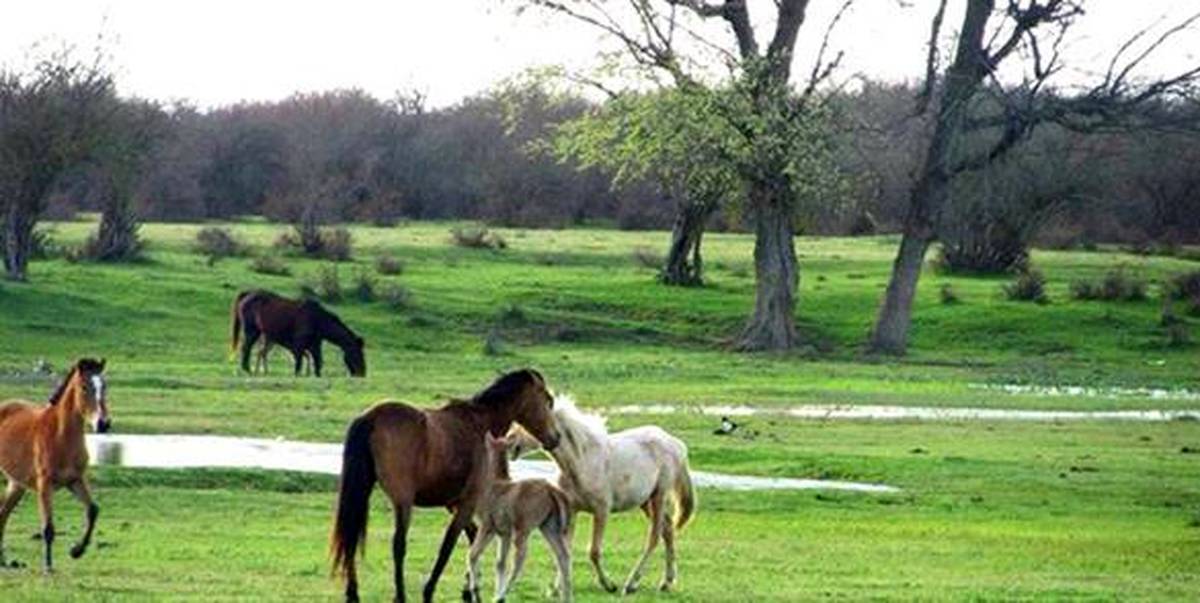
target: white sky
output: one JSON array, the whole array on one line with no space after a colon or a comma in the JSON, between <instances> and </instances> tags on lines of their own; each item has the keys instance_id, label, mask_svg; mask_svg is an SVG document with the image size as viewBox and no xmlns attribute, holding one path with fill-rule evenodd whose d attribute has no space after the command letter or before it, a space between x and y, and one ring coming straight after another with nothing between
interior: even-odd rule
<instances>
[{"instance_id":1,"label":"white sky","mask_svg":"<svg viewBox=\"0 0 1200 603\"><path fill-rule=\"evenodd\" d=\"M8 0L0 11L0 64L15 68L26 64L32 45L55 48L67 43L88 50L102 32L123 92L164 100L188 99L204 108L238 101L280 99L294 92L357 87L385 99L401 88L425 91L433 105L446 105L532 66L561 63L576 69L596 64L597 35L588 29L534 13L516 16L511 3L492 0L343 0L335 3L270 0ZM832 47L848 52L839 75L844 79L858 72L882 79L916 79L921 73L923 46L935 0L909 0L910 8L900 8L898 0L862 0L839 28ZM1081 81L1086 71L1102 71L1110 54L1130 33L1163 19L1175 22L1200 9L1197 0L1090 0L1088 14L1075 30L1066 53L1073 59L1074 72L1065 74L1064 81ZM797 53L797 76L808 72L826 22L842 0L813 0ZM1147 64L1147 75L1173 72L1200 61L1200 32L1189 32ZM770 14L762 0L751 0L758 19ZM945 30L952 32L960 19L958 13L947 15ZM759 36L766 39L770 23L761 23ZM964 0L951 1L960 10ZM722 28L717 37L728 39Z\"/></svg>"}]
</instances>

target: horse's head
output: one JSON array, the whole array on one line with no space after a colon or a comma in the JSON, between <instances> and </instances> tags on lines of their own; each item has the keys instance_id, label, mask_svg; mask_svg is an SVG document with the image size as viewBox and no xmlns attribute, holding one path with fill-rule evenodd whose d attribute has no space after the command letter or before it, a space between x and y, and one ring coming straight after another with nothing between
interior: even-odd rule
<instances>
[{"instance_id":1,"label":"horse's head","mask_svg":"<svg viewBox=\"0 0 1200 603\"><path fill-rule=\"evenodd\" d=\"M542 449L542 444L537 439L519 424L514 424L504 438L507 443L507 452L511 460L516 460L527 454Z\"/></svg>"},{"instance_id":2,"label":"horse's head","mask_svg":"<svg viewBox=\"0 0 1200 603\"><path fill-rule=\"evenodd\" d=\"M553 413L554 399L541 374L531 369L526 369L503 376L501 380L520 379L519 388L513 400L514 420L532 434L548 451L558 447L560 435Z\"/></svg>"},{"instance_id":3,"label":"horse's head","mask_svg":"<svg viewBox=\"0 0 1200 603\"><path fill-rule=\"evenodd\" d=\"M107 403L107 383L103 373L106 363L104 359L99 360L84 358L78 361L63 387L74 386L80 393L74 410L82 415L84 419L92 424L96 432L101 433L107 432L111 426Z\"/></svg>"},{"instance_id":4,"label":"horse's head","mask_svg":"<svg viewBox=\"0 0 1200 603\"><path fill-rule=\"evenodd\" d=\"M361 337L353 335L351 340L343 349L343 358L346 366L349 372L352 377L366 377L366 364L364 352L365 340Z\"/></svg>"},{"instance_id":5,"label":"horse's head","mask_svg":"<svg viewBox=\"0 0 1200 603\"><path fill-rule=\"evenodd\" d=\"M488 432L485 434L486 442L486 455L487 461L486 465L489 478L510 479L508 460L506 454L509 447L509 442L507 437L497 437Z\"/></svg>"}]
</instances>

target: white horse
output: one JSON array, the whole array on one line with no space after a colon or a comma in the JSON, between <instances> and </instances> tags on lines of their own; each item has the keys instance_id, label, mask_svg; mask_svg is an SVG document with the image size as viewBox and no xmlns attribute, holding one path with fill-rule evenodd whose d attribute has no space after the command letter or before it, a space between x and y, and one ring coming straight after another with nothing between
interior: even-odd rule
<instances>
[{"instance_id":1,"label":"white horse","mask_svg":"<svg viewBox=\"0 0 1200 603\"><path fill-rule=\"evenodd\" d=\"M687 459L687 446L681 441L657 426L643 426L609 435L603 418L581 412L569 396L556 396L552 410L562 442L550 453L560 467L559 485L571 501L572 513L581 510L594 515L590 560L600 585L611 593L618 589L604 572L601 561L604 530L610 513L641 507L651 522L644 552L624 584L623 591L627 594L636 591L648 560L661 538L665 547L666 565L660 590L669 591L674 584L677 571L674 534L687 523L694 511L696 502ZM510 440L510 452L514 458L541 447L536 439L515 425ZM668 505L673 505L675 513L669 513Z\"/></svg>"}]
</instances>

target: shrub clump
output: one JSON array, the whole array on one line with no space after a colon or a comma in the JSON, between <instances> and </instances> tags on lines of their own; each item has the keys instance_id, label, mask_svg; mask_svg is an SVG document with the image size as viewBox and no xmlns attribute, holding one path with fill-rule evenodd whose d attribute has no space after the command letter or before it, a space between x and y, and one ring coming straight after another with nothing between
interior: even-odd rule
<instances>
[{"instance_id":1,"label":"shrub clump","mask_svg":"<svg viewBox=\"0 0 1200 603\"><path fill-rule=\"evenodd\" d=\"M404 271L405 265L401 260L391 256L381 256L377 258L375 265L377 272L382 275L399 275Z\"/></svg>"},{"instance_id":2,"label":"shrub clump","mask_svg":"<svg viewBox=\"0 0 1200 603\"><path fill-rule=\"evenodd\" d=\"M408 288L396 283L389 283L383 287L381 294L381 298L386 305L393 310L402 310L411 306L411 293Z\"/></svg>"},{"instance_id":3,"label":"shrub clump","mask_svg":"<svg viewBox=\"0 0 1200 603\"><path fill-rule=\"evenodd\" d=\"M632 252L632 259L636 265L646 268L657 269L662 267L664 261L662 257L647 247L637 247Z\"/></svg>"},{"instance_id":4,"label":"shrub clump","mask_svg":"<svg viewBox=\"0 0 1200 603\"><path fill-rule=\"evenodd\" d=\"M287 276L291 273L289 267L281 260L277 256L263 254L265 255L256 256L250 263L250 268L253 272L261 274L279 276Z\"/></svg>"},{"instance_id":5,"label":"shrub clump","mask_svg":"<svg viewBox=\"0 0 1200 603\"><path fill-rule=\"evenodd\" d=\"M1007 299L1014 301L1030 301L1040 304L1044 304L1049 302L1045 289L1045 279L1041 272L1035 269L1029 269L1019 273L1012 283L1003 286L1003 292Z\"/></svg>"},{"instance_id":6,"label":"shrub clump","mask_svg":"<svg viewBox=\"0 0 1200 603\"><path fill-rule=\"evenodd\" d=\"M1111 270L1098 282L1083 280L1078 280L1071 283L1070 288L1072 298L1080 300L1131 301L1143 301L1148 299L1148 284L1146 280L1130 275L1123 266Z\"/></svg>"},{"instance_id":7,"label":"shrub clump","mask_svg":"<svg viewBox=\"0 0 1200 603\"><path fill-rule=\"evenodd\" d=\"M307 297L315 297L327 302L337 302L343 300L344 294L336 264L320 267L312 280L301 285L301 293Z\"/></svg>"},{"instance_id":8,"label":"shrub clump","mask_svg":"<svg viewBox=\"0 0 1200 603\"><path fill-rule=\"evenodd\" d=\"M502 236L484 227L455 227L450 231L452 243L457 246L467 248L501 250L507 249L507 242Z\"/></svg>"},{"instance_id":9,"label":"shrub clump","mask_svg":"<svg viewBox=\"0 0 1200 603\"><path fill-rule=\"evenodd\" d=\"M349 230L343 227L320 229L315 236L307 230L298 227L294 230L281 233L274 243L275 247L281 251L297 253L306 257L326 259L336 262L349 261L353 256L353 238Z\"/></svg>"},{"instance_id":10,"label":"shrub clump","mask_svg":"<svg viewBox=\"0 0 1200 603\"><path fill-rule=\"evenodd\" d=\"M194 246L197 252L212 259L217 259L240 256L246 253L246 246L236 239L229 229L220 227L206 227L201 229L196 233Z\"/></svg>"},{"instance_id":11,"label":"shrub clump","mask_svg":"<svg viewBox=\"0 0 1200 603\"><path fill-rule=\"evenodd\" d=\"M374 301L376 298L377 284L374 276L366 270L359 269L355 273L351 290L354 297L360 302L367 303Z\"/></svg>"},{"instance_id":12,"label":"shrub clump","mask_svg":"<svg viewBox=\"0 0 1200 603\"><path fill-rule=\"evenodd\" d=\"M959 296L950 283L943 283L939 290L940 300L943 305L951 305L959 303L961 301Z\"/></svg>"}]
</instances>

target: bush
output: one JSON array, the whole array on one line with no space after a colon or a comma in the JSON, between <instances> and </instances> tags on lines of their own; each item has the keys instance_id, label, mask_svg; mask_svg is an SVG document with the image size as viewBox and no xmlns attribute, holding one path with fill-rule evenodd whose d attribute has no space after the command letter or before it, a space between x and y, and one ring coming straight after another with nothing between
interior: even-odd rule
<instances>
[{"instance_id":1,"label":"bush","mask_svg":"<svg viewBox=\"0 0 1200 603\"><path fill-rule=\"evenodd\" d=\"M199 253L214 259L239 256L246 253L246 247L236 239L229 229L218 227L206 227L199 230L195 237L195 250Z\"/></svg>"},{"instance_id":2,"label":"bush","mask_svg":"<svg viewBox=\"0 0 1200 603\"><path fill-rule=\"evenodd\" d=\"M261 255L255 257L250 264L250 268L253 272L261 274L280 276L286 276L291 274L290 270L286 264L276 256L270 255Z\"/></svg>"},{"instance_id":3,"label":"bush","mask_svg":"<svg viewBox=\"0 0 1200 603\"><path fill-rule=\"evenodd\" d=\"M1003 287L1003 291L1007 299L1014 301L1030 301L1041 304L1049 302L1045 290L1045 279L1039 270L1030 269L1019 273L1016 279L1011 283Z\"/></svg>"},{"instance_id":4,"label":"bush","mask_svg":"<svg viewBox=\"0 0 1200 603\"><path fill-rule=\"evenodd\" d=\"M408 308L411 304L411 293L405 286L394 283L389 283L382 288L381 297L384 303L393 310L402 310Z\"/></svg>"},{"instance_id":5,"label":"bush","mask_svg":"<svg viewBox=\"0 0 1200 603\"><path fill-rule=\"evenodd\" d=\"M1195 305L1200 305L1200 270L1175 275L1171 280L1168 286L1170 291L1170 295L1173 299L1190 301Z\"/></svg>"},{"instance_id":6,"label":"bush","mask_svg":"<svg viewBox=\"0 0 1200 603\"><path fill-rule=\"evenodd\" d=\"M360 269L355 272L352 290L353 295L361 302L367 303L375 301L377 285L374 277L366 270Z\"/></svg>"},{"instance_id":7,"label":"bush","mask_svg":"<svg viewBox=\"0 0 1200 603\"><path fill-rule=\"evenodd\" d=\"M1147 290L1149 285L1145 280L1128 274L1124 266L1109 271L1099 282L1081 280L1072 282L1070 288L1072 298L1080 300L1130 301L1145 301L1148 297Z\"/></svg>"},{"instance_id":8,"label":"bush","mask_svg":"<svg viewBox=\"0 0 1200 603\"><path fill-rule=\"evenodd\" d=\"M1167 347L1187 347L1192 344L1192 340L1189 326L1181 322L1177 322L1166 326Z\"/></svg>"},{"instance_id":9,"label":"bush","mask_svg":"<svg viewBox=\"0 0 1200 603\"><path fill-rule=\"evenodd\" d=\"M400 260L390 256L381 256L377 258L375 266L378 273L382 275L400 275L404 270L405 264Z\"/></svg>"},{"instance_id":10,"label":"bush","mask_svg":"<svg viewBox=\"0 0 1200 603\"><path fill-rule=\"evenodd\" d=\"M322 257L337 262L341 262L350 260L352 256L352 235L349 230L343 227L335 227L337 228L323 230L320 236L322 249L321 252Z\"/></svg>"},{"instance_id":11,"label":"bush","mask_svg":"<svg viewBox=\"0 0 1200 603\"><path fill-rule=\"evenodd\" d=\"M54 239L54 232L52 228L37 228L31 232L29 259L41 260L48 259L57 255L63 251L57 244ZM3 244L3 236L0 232L0 245Z\"/></svg>"},{"instance_id":12,"label":"bush","mask_svg":"<svg viewBox=\"0 0 1200 603\"><path fill-rule=\"evenodd\" d=\"M960 298L950 283L943 283L939 289L941 303L945 305L950 305L960 303Z\"/></svg>"},{"instance_id":13,"label":"bush","mask_svg":"<svg viewBox=\"0 0 1200 603\"><path fill-rule=\"evenodd\" d=\"M485 227L456 227L451 230L451 240L456 246L468 248L501 250L507 248L507 243L503 237Z\"/></svg>"},{"instance_id":14,"label":"bush","mask_svg":"<svg viewBox=\"0 0 1200 603\"><path fill-rule=\"evenodd\" d=\"M306 291L310 296L314 296L324 301L331 302L336 302L343 299L343 292L338 271L337 264L319 267L313 283L302 286L302 291Z\"/></svg>"}]
</instances>

